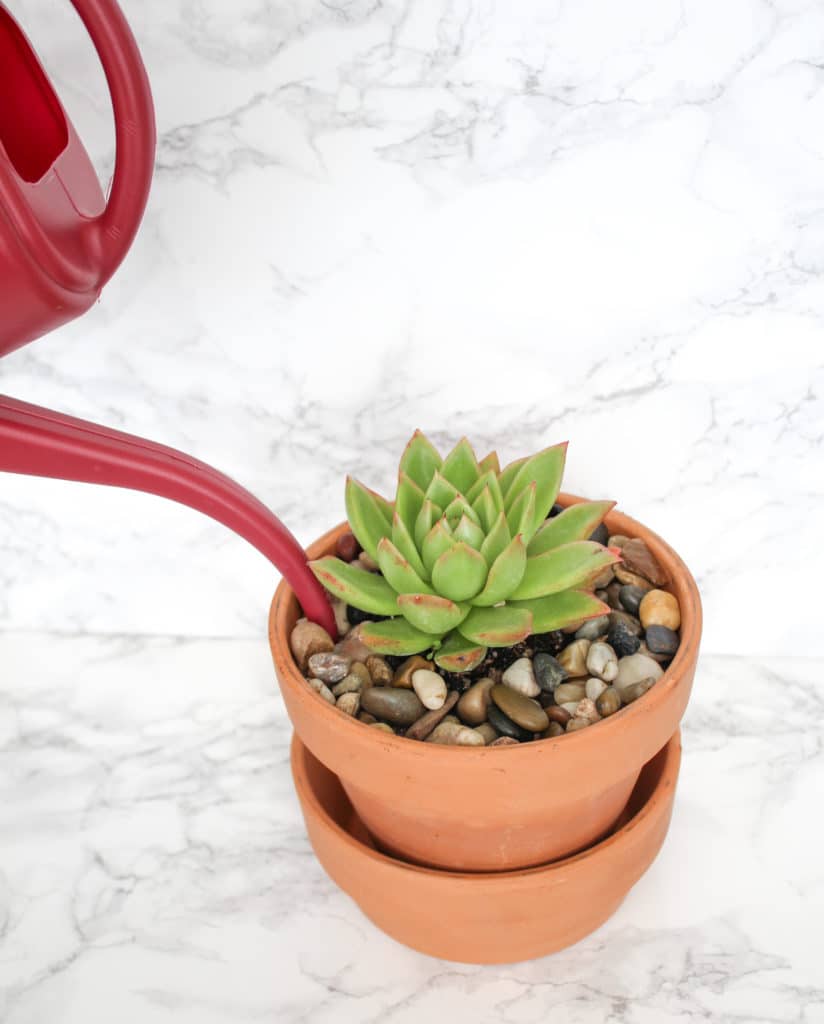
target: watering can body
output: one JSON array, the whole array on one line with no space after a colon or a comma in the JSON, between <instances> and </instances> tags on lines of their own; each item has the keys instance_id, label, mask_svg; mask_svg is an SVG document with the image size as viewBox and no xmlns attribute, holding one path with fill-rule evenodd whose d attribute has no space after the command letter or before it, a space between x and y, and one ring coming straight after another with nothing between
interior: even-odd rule
<instances>
[{"instance_id":1,"label":"watering can body","mask_svg":"<svg viewBox=\"0 0 824 1024\"><path fill-rule=\"evenodd\" d=\"M0 357L84 313L95 301L127 251L141 221L151 182L155 143L154 115L148 81L133 37L117 5L108 0L73 0L103 63L111 95L116 127L117 157L108 204L90 160L31 45L7 9L0 2Z\"/></svg>"}]
</instances>

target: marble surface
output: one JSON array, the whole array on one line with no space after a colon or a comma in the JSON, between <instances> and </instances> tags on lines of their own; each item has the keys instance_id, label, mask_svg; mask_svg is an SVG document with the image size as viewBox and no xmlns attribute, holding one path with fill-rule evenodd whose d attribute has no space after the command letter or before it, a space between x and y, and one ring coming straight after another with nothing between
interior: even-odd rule
<instances>
[{"instance_id":1,"label":"marble surface","mask_svg":"<svg viewBox=\"0 0 824 1024\"><path fill-rule=\"evenodd\" d=\"M704 656L684 725L684 756L671 829L661 854L612 919L592 936L556 956L503 968L442 963L407 950L381 934L326 877L312 856L288 773L289 728L264 643L244 640L53 636L10 632L0 637L3 686L0 714L0 1018L6 1024L202 1024L454 1021L458 1024L531 1024L549 1019L580 1024L824 1022L824 979L819 942L824 903L820 799L824 786L821 680L824 661Z\"/></svg>"},{"instance_id":2,"label":"marble surface","mask_svg":"<svg viewBox=\"0 0 824 1024\"><path fill-rule=\"evenodd\" d=\"M612 498L671 540L700 580L708 614L704 649L718 653L820 653L801 611L815 602L819 582L805 565L818 547L817 517L824 492L822 358L824 239L824 6L801 0L630 0L617 6L605 0L400 0L315 3L310 0L124 0L154 86L159 130L156 180L144 226L126 264L88 317L1 362L0 390L182 447L230 472L270 503L305 543L342 516L345 471L387 489L402 444L417 425L445 444L464 434L508 457L571 438L567 489ZM197 514L141 496L7 476L0 484L0 627L46 631L258 637L276 576L261 557ZM104 177L114 162L111 123L101 71L66 0L9 0L29 30ZM771 587L794 598L771 606L769 628L763 628L761 586L768 573Z\"/></svg>"}]
</instances>

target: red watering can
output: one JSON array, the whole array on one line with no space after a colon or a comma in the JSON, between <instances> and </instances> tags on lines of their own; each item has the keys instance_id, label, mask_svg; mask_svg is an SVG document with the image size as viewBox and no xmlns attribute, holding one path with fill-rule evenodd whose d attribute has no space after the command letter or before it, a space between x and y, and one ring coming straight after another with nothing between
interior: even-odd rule
<instances>
[{"instance_id":1,"label":"red watering can","mask_svg":"<svg viewBox=\"0 0 824 1024\"><path fill-rule=\"evenodd\" d=\"M134 38L115 0L72 0L101 58L110 91L116 128L116 163L107 203L89 158L24 33L0 1L0 357L82 314L94 303L130 247L144 212L152 177L155 143L154 113L148 79ZM170 448L0 395L0 471L111 485L153 493L190 506L225 524L263 552L293 585L306 614L336 636L334 617L324 592L307 567L304 551L278 518L241 486L202 462Z\"/></svg>"}]
</instances>

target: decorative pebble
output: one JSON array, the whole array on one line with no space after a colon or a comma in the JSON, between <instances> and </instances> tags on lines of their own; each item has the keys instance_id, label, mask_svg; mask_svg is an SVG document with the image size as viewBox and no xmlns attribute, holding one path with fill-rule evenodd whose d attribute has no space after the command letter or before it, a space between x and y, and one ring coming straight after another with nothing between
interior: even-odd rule
<instances>
[{"instance_id":1,"label":"decorative pebble","mask_svg":"<svg viewBox=\"0 0 824 1024\"><path fill-rule=\"evenodd\" d=\"M602 589L606 588L615 578L615 568L612 564L605 567L599 575L590 584L593 588Z\"/></svg>"},{"instance_id":2,"label":"decorative pebble","mask_svg":"<svg viewBox=\"0 0 824 1024\"><path fill-rule=\"evenodd\" d=\"M519 741L513 737L507 736L501 736L488 745L496 747L519 745Z\"/></svg>"},{"instance_id":3,"label":"decorative pebble","mask_svg":"<svg viewBox=\"0 0 824 1024\"><path fill-rule=\"evenodd\" d=\"M335 619L336 628L339 636L345 636L349 631L351 624L347 616L347 606L345 602L340 599L335 597L331 597L330 601Z\"/></svg>"},{"instance_id":4,"label":"decorative pebble","mask_svg":"<svg viewBox=\"0 0 824 1024\"><path fill-rule=\"evenodd\" d=\"M628 704L633 702L645 694L653 686L656 681L654 678L646 678L628 687L624 688L621 692L621 696L624 703Z\"/></svg>"},{"instance_id":5,"label":"decorative pebble","mask_svg":"<svg viewBox=\"0 0 824 1024\"><path fill-rule=\"evenodd\" d=\"M379 572L379 564L366 552L361 550L357 560L366 571L373 572Z\"/></svg>"},{"instance_id":6,"label":"decorative pebble","mask_svg":"<svg viewBox=\"0 0 824 1024\"><path fill-rule=\"evenodd\" d=\"M627 688L646 678L658 679L664 673L659 664L644 654L638 653L620 659L618 663L618 673L614 683L615 687L621 692L622 699L626 702L624 692Z\"/></svg>"},{"instance_id":7,"label":"decorative pebble","mask_svg":"<svg viewBox=\"0 0 824 1024\"><path fill-rule=\"evenodd\" d=\"M604 523L600 523L587 539L606 546L609 541L609 534L608 529Z\"/></svg>"},{"instance_id":8,"label":"decorative pebble","mask_svg":"<svg viewBox=\"0 0 824 1024\"><path fill-rule=\"evenodd\" d=\"M663 654L656 653L650 650L646 643L642 641L637 653L643 654L660 664L663 665L669 662L672 656Z\"/></svg>"},{"instance_id":9,"label":"decorative pebble","mask_svg":"<svg viewBox=\"0 0 824 1024\"><path fill-rule=\"evenodd\" d=\"M453 707L458 703L459 696L458 692L453 690L448 694L444 703L440 709L431 710L426 713L408 728L405 734L407 738L418 740L424 740L440 722L444 720Z\"/></svg>"},{"instance_id":10,"label":"decorative pebble","mask_svg":"<svg viewBox=\"0 0 824 1024\"><path fill-rule=\"evenodd\" d=\"M536 680L531 659L524 657L515 661L503 672L502 683L514 691L528 698L536 696L540 691L540 687Z\"/></svg>"},{"instance_id":11,"label":"decorative pebble","mask_svg":"<svg viewBox=\"0 0 824 1024\"><path fill-rule=\"evenodd\" d=\"M495 683L492 678L486 677L475 683L461 695L457 705L457 714L464 723L471 726L477 726L486 720L490 699L490 692Z\"/></svg>"},{"instance_id":12,"label":"decorative pebble","mask_svg":"<svg viewBox=\"0 0 824 1024\"><path fill-rule=\"evenodd\" d=\"M574 678L588 675L586 664L586 658L591 642L585 638L574 641L561 651L557 659L559 663L565 670L570 678Z\"/></svg>"},{"instance_id":13,"label":"decorative pebble","mask_svg":"<svg viewBox=\"0 0 824 1024\"><path fill-rule=\"evenodd\" d=\"M545 709L548 717L552 723L554 722L563 726L568 722L571 716L569 711L557 705L552 707Z\"/></svg>"},{"instance_id":14,"label":"decorative pebble","mask_svg":"<svg viewBox=\"0 0 824 1024\"><path fill-rule=\"evenodd\" d=\"M533 662L534 675L539 687L544 693L552 694L558 684L562 683L567 677L567 672L554 656L545 652L539 652L534 655Z\"/></svg>"},{"instance_id":15,"label":"decorative pebble","mask_svg":"<svg viewBox=\"0 0 824 1024\"><path fill-rule=\"evenodd\" d=\"M546 738L554 738L565 733L565 726L556 721L550 721L550 723L543 735Z\"/></svg>"},{"instance_id":16,"label":"decorative pebble","mask_svg":"<svg viewBox=\"0 0 824 1024\"><path fill-rule=\"evenodd\" d=\"M537 702L505 685L498 684L491 689L491 697L498 709L519 726L531 732L540 732L547 728L549 721L545 711Z\"/></svg>"},{"instance_id":17,"label":"decorative pebble","mask_svg":"<svg viewBox=\"0 0 824 1024\"><path fill-rule=\"evenodd\" d=\"M619 596L622 585L619 580L615 580L605 589L605 595L604 599L611 609L620 609L620 600Z\"/></svg>"},{"instance_id":18,"label":"decorative pebble","mask_svg":"<svg viewBox=\"0 0 824 1024\"><path fill-rule=\"evenodd\" d=\"M589 726L592 724L589 719L581 717L572 717L566 726L566 731L567 733L579 730Z\"/></svg>"},{"instance_id":19,"label":"decorative pebble","mask_svg":"<svg viewBox=\"0 0 824 1024\"><path fill-rule=\"evenodd\" d=\"M619 601L624 610L632 615L637 617L640 603L648 589L633 585L624 585L620 588L619 595Z\"/></svg>"},{"instance_id":20,"label":"decorative pebble","mask_svg":"<svg viewBox=\"0 0 824 1024\"><path fill-rule=\"evenodd\" d=\"M631 539L625 535L615 534L608 537L608 546L615 548L622 549L624 545Z\"/></svg>"},{"instance_id":21,"label":"decorative pebble","mask_svg":"<svg viewBox=\"0 0 824 1024\"><path fill-rule=\"evenodd\" d=\"M554 695L556 703L560 705L570 702L577 702L585 697L585 684L583 680L579 680L574 682L565 682L556 687Z\"/></svg>"},{"instance_id":22,"label":"decorative pebble","mask_svg":"<svg viewBox=\"0 0 824 1024\"><path fill-rule=\"evenodd\" d=\"M645 642L650 651L655 654L669 656L675 654L679 645L679 637L676 632L662 625L650 625L647 629L645 635Z\"/></svg>"},{"instance_id":23,"label":"decorative pebble","mask_svg":"<svg viewBox=\"0 0 824 1024\"><path fill-rule=\"evenodd\" d=\"M648 582L638 574L631 571L621 564L615 565L615 575L619 583L623 585L632 585L642 587Z\"/></svg>"},{"instance_id":24,"label":"decorative pebble","mask_svg":"<svg viewBox=\"0 0 824 1024\"><path fill-rule=\"evenodd\" d=\"M369 674L370 678L374 685L383 686L391 685L393 677L393 671L382 656L371 654L365 659L365 667Z\"/></svg>"},{"instance_id":25,"label":"decorative pebble","mask_svg":"<svg viewBox=\"0 0 824 1024\"><path fill-rule=\"evenodd\" d=\"M614 681L618 671L618 660L615 652L607 643L597 642L592 644L587 654L586 667L591 674L608 682Z\"/></svg>"},{"instance_id":26,"label":"decorative pebble","mask_svg":"<svg viewBox=\"0 0 824 1024\"><path fill-rule=\"evenodd\" d=\"M483 737L486 744L491 745L498 737L497 731L487 722L485 722L475 727L475 731Z\"/></svg>"},{"instance_id":27,"label":"decorative pebble","mask_svg":"<svg viewBox=\"0 0 824 1024\"><path fill-rule=\"evenodd\" d=\"M637 617L621 610L615 610L610 613L609 620L610 629L619 623L624 626L629 633L636 636L640 636L642 629L641 624Z\"/></svg>"},{"instance_id":28,"label":"decorative pebble","mask_svg":"<svg viewBox=\"0 0 824 1024\"><path fill-rule=\"evenodd\" d=\"M336 698L348 693L356 693L360 691L363 684L361 678L357 675L350 672L344 679L332 687L332 692Z\"/></svg>"},{"instance_id":29,"label":"decorative pebble","mask_svg":"<svg viewBox=\"0 0 824 1024\"><path fill-rule=\"evenodd\" d=\"M415 671L422 669L431 669L431 663L419 655L413 655L405 660L396 669L392 678L391 685L395 687L408 689L412 689L412 676Z\"/></svg>"},{"instance_id":30,"label":"decorative pebble","mask_svg":"<svg viewBox=\"0 0 824 1024\"><path fill-rule=\"evenodd\" d=\"M623 545L622 552L623 565L630 571L649 581L656 586L661 587L669 582L669 576L660 564L644 541L640 539L632 539Z\"/></svg>"},{"instance_id":31,"label":"decorative pebble","mask_svg":"<svg viewBox=\"0 0 824 1024\"><path fill-rule=\"evenodd\" d=\"M574 701L565 702L559 706L571 717L572 717L579 701L573 700Z\"/></svg>"},{"instance_id":32,"label":"decorative pebble","mask_svg":"<svg viewBox=\"0 0 824 1024\"><path fill-rule=\"evenodd\" d=\"M595 701L596 709L601 717L608 717L618 711L622 705L622 700L619 691L614 687L607 687Z\"/></svg>"},{"instance_id":33,"label":"decorative pebble","mask_svg":"<svg viewBox=\"0 0 824 1024\"><path fill-rule=\"evenodd\" d=\"M313 654L323 652L331 652L334 647L333 641L327 632L319 625L305 618L301 618L292 629L290 636L290 649L302 672L306 671L309 659Z\"/></svg>"},{"instance_id":34,"label":"decorative pebble","mask_svg":"<svg viewBox=\"0 0 824 1024\"><path fill-rule=\"evenodd\" d=\"M336 539L336 556L347 562L352 562L358 555L360 547L354 535L350 532L344 532Z\"/></svg>"},{"instance_id":35,"label":"decorative pebble","mask_svg":"<svg viewBox=\"0 0 824 1024\"><path fill-rule=\"evenodd\" d=\"M369 712L360 711L357 716L358 720L366 724L373 724L378 721L374 716L368 713Z\"/></svg>"},{"instance_id":36,"label":"decorative pebble","mask_svg":"<svg viewBox=\"0 0 824 1024\"><path fill-rule=\"evenodd\" d=\"M645 595L639 607L639 617L645 630L654 625L664 626L672 630L679 630L681 623L680 609L677 599L670 593L660 590L652 590Z\"/></svg>"},{"instance_id":37,"label":"decorative pebble","mask_svg":"<svg viewBox=\"0 0 824 1024\"><path fill-rule=\"evenodd\" d=\"M490 723L496 731L504 736L508 736L518 740L527 740L531 738L532 733L523 729L514 722L494 704L490 704L488 711L488 719Z\"/></svg>"},{"instance_id":38,"label":"decorative pebble","mask_svg":"<svg viewBox=\"0 0 824 1024\"><path fill-rule=\"evenodd\" d=\"M607 633L609 626L609 615L603 615L590 620L586 622L576 631L575 635L576 639L587 639L593 642Z\"/></svg>"},{"instance_id":39,"label":"decorative pebble","mask_svg":"<svg viewBox=\"0 0 824 1024\"><path fill-rule=\"evenodd\" d=\"M586 697L594 701L608 688L606 683L602 679L593 677L586 681L585 688Z\"/></svg>"},{"instance_id":40,"label":"decorative pebble","mask_svg":"<svg viewBox=\"0 0 824 1024\"><path fill-rule=\"evenodd\" d=\"M370 648L364 643L361 637L363 623L361 622L352 629L349 634L335 645L335 651L353 661L358 661L364 663L372 653Z\"/></svg>"},{"instance_id":41,"label":"decorative pebble","mask_svg":"<svg viewBox=\"0 0 824 1024\"><path fill-rule=\"evenodd\" d=\"M438 710L443 706L447 695L447 688L445 680L438 673L428 669L417 669L412 675L412 687L423 705L429 710Z\"/></svg>"},{"instance_id":42,"label":"decorative pebble","mask_svg":"<svg viewBox=\"0 0 824 1024\"><path fill-rule=\"evenodd\" d=\"M389 725L383 722L377 721L370 724L370 728L378 730L389 733L394 735L395 730Z\"/></svg>"},{"instance_id":43,"label":"decorative pebble","mask_svg":"<svg viewBox=\"0 0 824 1024\"><path fill-rule=\"evenodd\" d=\"M593 723L599 720L600 716L596 708L595 702L588 698L584 698L578 703L572 717L581 717L586 718L589 722Z\"/></svg>"},{"instance_id":44,"label":"decorative pebble","mask_svg":"<svg viewBox=\"0 0 824 1024\"><path fill-rule=\"evenodd\" d=\"M362 695L361 705L365 710L379 718L398 725L405 726L411 725L425 713L425 709L418 697L413 691L391 687L377 687L373 686L365 691Z\"/></svg>"},{"instance_id":45,"label":"decorative pebble","mask_svg":"<svg viewBox=\"0 0 824 1024\"><path fill-rule=\"evenodd\" d=\"M349 673L350 659L345 656L335 652L319 652L310 656L308 660L308 671L315 677L326 683L335 683L340 681Z\"/></svg>"},{"instance_id":46,"label":"decorative pebble","mask_svg":"<svg viewBox=\"0 0 824 1024\"><path fill-rule=\"evenodd\" d=\"M607 635L607 641L619 658L636 653L641 645L641 641L638 635L634 634L625 622L617 622L610 629Z\"/></svg>"},{"instance_id":47,"label":"decorative pebble","mask_svg":"<svg viewBox=\"0 0 824 1024\"><path fill-rule=\"evenodd\" d=\"M347 692L339 697L336 705L339 710L348 715L355 716L358 712L360 704L360 694L356 692Z\"/></svg>"},{"instance_id":48,"label":"decorative pebble","mask_svg":"<svg viewBox=\"0 0 824 1024\"><path fill-rule=\"evenodd\" d=\"M481 746L485 745L483 737L474 730L461 724L443 721L426 737L426 742L448 745Z\"/></svg>"},{"instance_id":49,"label":"decorative pebble","mask_svg":"<svg viewBox=\"0 0 824 1024\"><path fill-rule=\"evenodd\" d=\"M322 680L315 678L309 678L308 683L311 688L320 695L323 699L332 704L336 703L335 698L331 691Z\"/></svg>"},{"instance_id":50,"label":"decorative pebble","mask_svg":"<svg viewBox=\"0 0 824 1024\"><path fill-rule=\"evenodd\" d=\"M357 676L361 681L361 689L367 688L373 684L372 678L366 665L363 662L355 661L350 665L349 674Z\"/></svg>"}]
</instances>

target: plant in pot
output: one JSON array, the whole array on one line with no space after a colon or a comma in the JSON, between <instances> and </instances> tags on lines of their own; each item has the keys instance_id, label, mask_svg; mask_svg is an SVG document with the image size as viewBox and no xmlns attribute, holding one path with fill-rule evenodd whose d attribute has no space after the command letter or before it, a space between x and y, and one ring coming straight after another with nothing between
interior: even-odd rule
<instances>
[{"instance_id":1,"label":"plant in pot","mask_svg":"<svg viewBox=\"0 0 824 1024\"><path fill-rule=\"evenodd\" d=\"M567 445L556 445L500 469L495 453L479 460L464 439L445 458L417 431L402 455L393 503L351 479L346 482L347 522L309 548L310 568L334 598L342 639L337 641L302 615L289 585L282 583L271 608L270 639L281 688L296 731L311 752L337 776L361 819L383 850L416 863L454 870L497 871L542 864L584 848L608 833L622 813L642 768L674 735L689 697L700 633L700 607L695 584L680 558L661 539L605 502L589 502L559 494Z\"/></svg>"}]
</instances>

